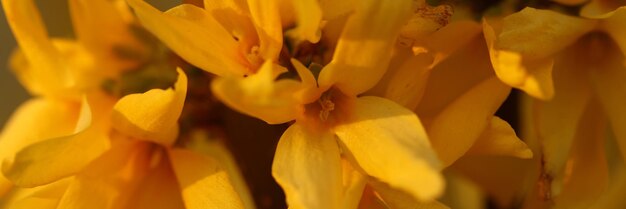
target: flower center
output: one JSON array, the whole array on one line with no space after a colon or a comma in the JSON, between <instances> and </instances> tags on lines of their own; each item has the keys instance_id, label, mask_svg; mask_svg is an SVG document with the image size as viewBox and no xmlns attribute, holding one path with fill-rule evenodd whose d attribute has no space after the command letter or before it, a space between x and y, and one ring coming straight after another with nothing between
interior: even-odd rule
<instances>
[{"instance_id":1,"label":"flower center","mask_svg":"<svg viewBox=\"0 0 626 209\"><path fill-rule=\"evenodd\" d=\"M344 120L344 119L350 111L352 104L354 100L348 96L344 94L338 89L334 88L331 88L325 92L321 94L317 101L304 105L304 118L301 118L306 122L319 128L327 128L331 127Z\"/></svg>"}]
</instances>

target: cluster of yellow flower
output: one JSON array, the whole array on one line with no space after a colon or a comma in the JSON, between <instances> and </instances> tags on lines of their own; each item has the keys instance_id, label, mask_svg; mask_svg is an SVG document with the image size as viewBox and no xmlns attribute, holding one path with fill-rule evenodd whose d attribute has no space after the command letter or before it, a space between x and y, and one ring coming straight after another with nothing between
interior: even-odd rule
<instances>
[{"instance_id":1,"label":"cluster of yellow flower","mask_svg":"<svg viewBox=\"0 0 626 209\"><path fill-rule=\"evenodd\" d=\"M68 0L75 39L50 38L33 0L1 0L8 20L19 46L10 60L10 67L30 93L36 96L16 110L0 135L1 170L0 181L0 208L91 208L114 209L133 208L193 209L266 208L250 192L237 163L224 144L230 136L202 120L216 111L200 111L214 106L193 100L220 102L239 112L271 124L289 124L275 148L271 174L284 191L289 208L317 209L384 208L521 208L626 208L626 174L623 168L626 151L626 12L624 0L482 1L372 0L220 0L188 1L163 13L142 0ZM519 107L517 130L496 114L515 87L520 99L509 99ZM243 146L253 146L267 139L250 137ZM253 130L243 125L236 128L243 132Z\"/></svg>"}]
</instances>

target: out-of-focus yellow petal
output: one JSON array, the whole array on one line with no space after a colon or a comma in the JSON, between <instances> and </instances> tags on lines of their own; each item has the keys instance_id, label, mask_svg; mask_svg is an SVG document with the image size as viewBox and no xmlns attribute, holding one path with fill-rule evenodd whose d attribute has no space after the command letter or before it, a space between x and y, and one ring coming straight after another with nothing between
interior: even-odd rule
<instances>
[{"instance_id":1,"label":"out-of-focus yellow petal","mask_svg":"<svg viewBox=\"0 0 626 209\"><path fill-rule=\"evenodd\" d=\"M84 208L104 209L111 208L125 208L131 204L140 204L140 198L133 197L135 192L139 192L138 188L142 187L142 181L150 178L148 174L154 174L150 171L157 172L157 169L151 170L151 167L157 167L163 161L168 159L162 159L151 155L156 152L165 153L161 150L147 143L135 140L129 140L125 138L116 138L110 150L106 152L83 169L80 173L76 174L67 190L63 196L59 203L59 208L75 209ZM158 182L167 185L168 182ZM170 189L164 185L163 189ZM141 208L139 207L128 207L129 208ZM169 191L159 191L165 193ZM156 202L159 200L151 200Z\"/></svg>"},{"instance_id":2,"label":"out-of-focus yellow petal","mask_svg":"<svg viewBox=\"0 0 626 209\"><path fill-rule=\"evenodd\" d=\"M284 123L293 120L298 112L298 104L295 95L300 89L300 83L295 80L287 79L283 79L276 81L274 73L279 66L275 65L271 61L267 61L257 73L246 78L217 78L212 83L212 89L216 97L217 97L230 107L241 112L261 119L271 124L275 124Z\"/></svg>"},{"instance_id":3,"label":"out-of-focus yellow petal","mask_svg":"<svg viewBox=\"0 0 626 209\"><path fill-rule=\"evenodd\" d=\"M560 191L555 191L555 185L553 185L555 208L565 208L569 209L582 208L587 208L597 201L601 196L606 195L605 191L608 186L608 170L607 161L605 157L605 151L606 125L604 116L600 113L598 104L592 103L586 109L581 118L576 130L576 135L571 147L569 158L565 165L562 182L563 186Z\"/></svg>"},{"instance_id":4,"label":"out-of-focus yellow petal","mask_svg":"<svg viewBox=\"0 0 626 209\"><path fill-rule=\"evenodd\" d=\"M407 61L398 68L394 75L390 78L384 97L389 99L411 110L417 107L424 93L430 72L433 60L431 56L424 54L420 54L415 56L411 56Z\"/></svg>"},{"instance_id":5,"label":"out-of-focus yellow petal","mask_svg":"<svg viewBox=\"0 0 626 209\"><path fill-rule=\"evenodd\" d=\"M361 201L368 178L368 177L363 174L357 170L351 165L349 161L344 158L341 159L342 164L343 184L342 208L357 208L357 207Z\"/></svg>"},{"instance_id":6,"label":"out-of-focus yellow petal","mask_svg":"<svg viewBox=\"0 0 626 209\"><path fill-rule=\"evenodd\" d=\"M433 120L428 129L428 132L433 146L445 166L448 166L466 153L479 137L481 133L485 130L493 115L504 101L510 92L510 88L502 83L496 77L491 77L473 87L450 104Z\"/></svg>"},{"instance_id":7,"label":"out-of-focus yellow petal","mask_svg":"<svg viewBox=\"0 0 626 209\"><path fill-rule=\"evenodd\" d=\"M343 31L331 62L323 69L319 76L318 80L321 88L327 88L333 85L340 89L344 93L348 95L357 95L372 88L379 80L386 71L392 55L393 47L400 29L405 22L411 11L411 1L404 0L396 1L385 1L368 0L364 1L360 1L355 11L348 20Z\"/></svg>"},{"instance_id":8,"label":"out-of-focus yellow petal","mask_svg":"<svg viewBox=\"0 0 626 209\"><path fill-rule=\"evenodd\" d=\"M299 123L295 123L288 128L282 136L277 146L272 167L272 173L277 182L281 185L287 197L287 202L290 208L324 209L325 208L339 208L342 188L342 170L340 156L340 151L332 132L318 132L311 130Z\"/></svg>"},{"instance_id":9,"label":"out-of-focus yellow petal","mask_svg":"<svg viewBox=\"0 0 626 209\"><path fill-rule=\"evenodd\" d=\"M430 53L434 54L435 60L435 64L440 62L445 59L451 54L455 52L460 48L465 46L475 39L480 33L482 30L481 25L473 21L456 21L450 23L432 34L422 42ZM457 35L461 33L465 34L462 37Z\"/></svg>"},{"instance_id":10,"label":"out-of-focus yellow petal","mask_svg":"<svg viewBox=\"0 0 626 209\"><path fill-rule=\"evenodd\" d=\"M140 209L161 209L184 208L184 204L181 191L176 177L174 173L168 156L164 149L153 149L149 170L147 170L145 178L137 179L141 182L137 186L136 190L129 194L127 208ZM158 165L153 163L155 159L158 159Z\"/></svg>"},{"instance_id":11,"label":"out-of-focus yellow petal","mask_svg":"<svg viewBox=\"0 0 626 209\"><path fill-rule=\"evenodd\" d=\"M142 0L128 0L129 5L134 9L135 13L143 25L174 51L187 61L194 65L207 71L222 76L230 76L235 75L240 76L248 73L248 69L245 68L243 64L245 59L237 50L237 43L230 33L223 28L216 20L203 9L188 4L184 4L171 9L164 14L151 6Z\"/></svg>"},{"instance_id":12,"label":"out-of-focus yellow petal","mask_svg":"<svg viewBox=\"0 0 626 209\"><path fill-rule=\"evenodd\" d=\"M33 144L16 153L13 159L4 159L2 170L6 177L18 186L31 187L49 183L76 173L109 148L109 142L108 133L101 128L105 123L100 116L103 112L98 106L102 104L88 103L86 98L82 105L82 109L80 117L76 125L76 134L50 139Z\"/></svg>"},{"instance_id":13,"label":"out-of-focus yellow petal","mask_svg":"<svg viewBox=\"0 0 626 209\"><path fill-rule=\"evenodd\" d=\"M393 188L407 192L417 200L432 200L442 193L444 182L439 173L440 164L429 143L428 139L420 121L413 112L389 100L377 97L367 96L356 99L352 115L342 124L337 125L334 130L344 148L344 152L351 160L369 175L388 184Z\"/></svg>"},{"instance_id":14,"label":"out-of-focus yellow petal","mask_svg":"<svg viewBox=\"0 0 626 209\"><path fill-rule=\"evenodd\" d=\"M279 54L282 49L283 38L282 34L283 32L280 11L279 12L280 4L279 6L280 0L247 0L248 4L253 21L256 27L260 42L259 51L259 55L266 60L277 60Z\"/></svg>"},{"instance_id":15,"label":"out-of-focus yellow petal","mask_svg":"<svg viewBox=\"0 0 626 209\"><path fill-rule=\"evenodd\" d=\"M554 94L554 89L552 79L552 69L554 62L552 58L542 58L535 60L527 60L518 52L497 49L495 45L497 38L493 28L485 21L483 21L484 35L487 43L492 64L496 74L503 82L513 87L518 88L535 97L546 100L551 99Z\"/></svg>"},{"instance_id":16,"label":"out-of-focus yellow petal","mask_svg":"<svg viewBox=\"0 0 626 209\"><path fill-rule=\"evenodd\" d=\"M37 143L43 140L68 135L72 133L78 118L80 106L72 102L66 102L49 99L43 99L39 98L30 100L20 106L11 117L4 127L0 136L0 159L4 160L6 158L12 156L21 149L32 144ZM11 188L12 183L5 179L4 175L0 175L0 196L2 196Z\"/></svg>"},{"instance_id":17,"label":"out-of-focus yellow petal","mask_svg":"<svg viewBox=\"0 0 626 209\"><path fill-rule=\"evenodd\" d=\"M626 127L626 103L626 69L624 61L624 55L619 53L616 47L601 49L606 52L603 63L592 65L590 69L587 71L591 81L593 91L599 100L601 105L604 110L606 115L610 122L610 126L620 147L624 159L626 159L626 129L623 127Z\"/></svg>"},{"instance_id":18,"label":"out-of-focus yellow petal","mask_svg":"<svg viewBox=\"0 0 626 209\"><path fill-rule=\"evenodd\" d=\"M476 35L455 50L444 59L437 63L433 68L427 82L425 91L416 111L422 121L426 124L440 113L448 105L472 88L489 77L493 77L493 69L489 60L489 53L483 38Z\"/></svg>"},{"instance_id":19,"label":"out-of-focus yellow petal","mask_svg":"<svg viewBox=\"0 0 626 209\"><path fill-rule=\"evenodd\" d=\"M588 18L597 18L601 19L612 16L614 12L618 9L623 6L623 2L612 0L592 0L583 6L580 10L580 16Z\"/></svg>"},{"instance_id":20,"label":"out-of-focus yellow petal","mask_svg":"<svg viewBox=\"0 0 626 209\"><path fill-rule=\"evenodd\" d=\"M533 154L526 144L517 137L515 132L511 126L505 121L498 117L493 116L491 120L486 128L480 136L475 142L473 146L468 150L467 154L488 155L496 155L511 156L526 159L532 158Z\"/></svg>"},{"instance_id":21,"label":"out-of-focus yellow petal","mask_svg":"<svg viewBox=\"0 0 626 209\"><path fill-rule=\"evenodd\" d=\"M626 55L626 6L620 7L609 14L607 18L602 20L601 25L604 31L606 31L617 44L621 50L622 55ZM592 1L595 2L597 1Z\"/></svg>"},{"instance_id":22,"label":"out-of-focus yellow petal","mask_svg":"<svg viewBox=\"0 0 626 209\"><path fill-rule=\"evenodd\" d=\"M355 8L357 4L357 2L353 0L338 1L328 0L319 0L319 4L323 15L323 19L326 20L334 20L334 19L353 11Z\"/></svg>"},{"instance_id":23,"label":"out-of-focus yellow petal","mask_svg":"<svg viewBox=\"0 0 626 209\"><path fill-rule=\"evenodd\" d=\"M153 89L141 94L134 94L128 95L122 98L115 104L112 116L113 125L116 129L125 134L142 140L146 140L167 146L171 145L175 140L178 135L178 120L182 111L187 91L187 78L185 74L181 69L177 69L178 73L178 79L174 87L166 90L158 89Z\"/></svg>"},{"instance_id":24,"label":"out-of-focus yellow petal","mask_svg":"<svg viewBox=\"0 0 626 209\"><path fill-rule=\"evenodd\" d=\"M375 181L371 181L369 184L375 189L375 191L389 208L398 209L448 209L450 208L441 203L437 201L433 200L426 202L419 201L410 195L402 191L391 188L387 185L383 183Z\"/></svg>"},{"instance_id":25,"label":"out-of-focus yellow petal","mask_svg":"<svg viewBox=\"0 0 626 209\"><path fill-rule=\"evenodd\" d=\"M573 60L582 59L578 53L581 48L573 48L573 50L566 50L559 58L560 60L556 63L554 73L555 87L558 91L552 100L537 104L535 112L537 118L534 123L541 145L545 165L545 169L549 175L556 176L560 176L567 160L572 141L574 138L581 116L591 97L591 91L584 71L588 70L582 62L573 62Z\"/></svg>"},{"instance_id":26,"label":"out-of-focus yellow petal","mask_svg":"<svg viewBox=\"0 0 626 209\"><path fill-rule=\"evenodd\" d=\"M72 21L76 35L82 44L89 49L93 53L98 54L100 58L111 62L115 55L112 49L113 45L126 44L132 41L132 37L128 30L130 28L131 20L125 19L123 10L115 5L115 2L103 0L71 0L69 3Z\"/></svg>"},{"instance_id":27,"label":"out-of-focus yellow petal","mask_svg":"<svg viewBox=\"0 0 626 209\"><path fill-rule=\"evenodd\" d=\"M205 132L201 131L197 131L192 134L189 144L185 144L185 148L195 151L197 153L204 154L216 159L229 175L229 179L231 183L241 199L246 209L254 209L255 207L254 202L244 179L240 171L234 158L225 145L218 139L209 138L209 135Z\"/></svg>"},{"instance_id":28,"label":"out-of-focus yellow petal","mask_svg":"<svg viewBox=\"0 0 626 209\"><path fill-rule=\"evenodd\" d=\"M171 163L178 181L186 208L191 209L217 208L230 209L243 209L244 205L232 184L228 174L219 164L216 160L206 155L199 154L191 151L180 149L174 149L169 151Z\"/></svg>"},{"instance_id":29,"label":"out-of-focus yellow petal","mask_svg":"<svg viewBox=\"0 0 626 209\"><path fill-rule=\"evenodd\" d=\"M439 198L441 202L450 208L459 209L482 209L487 208L485 197L480 187L470 180L461 175L452 172L449 171L445 173L446 183L446 192L443 197Z\"/></svg>"},{"instance_id":30,"label":"out-of-focus yellow petal","mask_svg":"<svg viewBox=\"0 0 626 209\"><path fill-rule=\"evenodd\" d=\"M497 30L495 44L495 49L515 52L519 53L526 59L537 60L535 59L546 58L561 50L574 42L583 35L592 30L596 26L596 21L573 17L558 13L553 11L530 8L526 8L521 11L506 17L502 20L501 27Z\"/></svg>"},{"instance_id":31,"label":"out-of-focus yellow petal","mask_svg":"<svg viewBox=\"0 0 626 209\"><path fill-rule=\"evenodd\" d=\"M470 181L474 183L474 186L487 193L479 196L487 195L494 200L495 204L501 208L508 208L518 204L517 200L522 194L527 194L529 198L540 199L526 191L536 183L538 174L532 170L539 162L537 161L528 160L505 156L464 156L452 165L450 170L455 172L464 177L465 181ZM451 179L448 181L459 181L460 176L454 175L450 175ZM449 192L462 197L466 195L457 193L454 187ZM454 195L451 195L451 200L455 200ZM463 204L463 202L457 202L457 204ZM451 208L456 204L450 204Z\"/></svg>"},{"instance_id":32,"label":"out-of-focus yellow petal","mask_svg":"<svg viewBox=\"0 0 626 209\"><path fill-rule=\"evenodd\" d=\"M69 77L60 60L60 53L53 45L49 38L42 20L34 2L31 0L2 0L4 10L6 13L7 20L13 32L14 36L22 51L31 66L32 74L37 75L36 77L32 77L33 82L45 87L48 89L39 89L46 92L54 92L58 93L62 88L69 84Z\"/></svg>"},{"instance_id":33,"label":"out-of-focus yellow petal","mask_svg":"<svg viewBox=\"0 0 626 209\"><path fill-rule=\"evenodd\" d=\"M2 206L3 208L20 209L42 208L43 209L56 209L59 201L67 189L70 179L63 179L49 184L38 187L32 188L15 188L9 196L3 196Z\"/></svg>"},{"instance_id":34,"label":"out-of-focus yellow petal","mask_svg":"<svg viewBox=\"0 0 626 209\"><path fill-rule=\"evenodd\" d=\"M295 28L288 32L288 35L294 36L299 40L306 40L312 43L316 43L320 40L321 36L321 29L320 27L322 19L322 12L318 1L314 0L292 0L295 11L297 17L296 28Z\"/></svg>"}]
</instances>

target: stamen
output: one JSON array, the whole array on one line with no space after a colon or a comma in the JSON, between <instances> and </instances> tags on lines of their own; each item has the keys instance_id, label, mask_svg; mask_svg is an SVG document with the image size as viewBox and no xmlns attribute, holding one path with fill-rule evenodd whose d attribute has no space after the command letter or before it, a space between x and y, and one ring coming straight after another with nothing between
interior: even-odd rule
<instances>
[{"instance_id":1,"label":"stamen","mask_svg":"<svg viewBox=\"0 0 626 209\"><path fill-rule=\"evenodd\" d=\"M332 96L330 92L323 94L318 101L318 102L320 105L321 109L319 115L319 116L322 121L326 121L328 118L330 114L330 112L334 110L335 109L335 105L332 101Z\"/></svg>"}]
</instances>

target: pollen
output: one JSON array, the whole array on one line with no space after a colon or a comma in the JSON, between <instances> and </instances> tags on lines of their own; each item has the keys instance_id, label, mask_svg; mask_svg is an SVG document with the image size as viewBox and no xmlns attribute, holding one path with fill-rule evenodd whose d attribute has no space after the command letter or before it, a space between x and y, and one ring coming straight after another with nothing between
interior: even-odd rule
<instances>
[{"instance_id":1,"label":"pollen","mask_svg":"<svg viewBox=\"0 0 626 209\"><path fill-rule=\"evenodd\" d=\"M319 104L321 108L319 115L321 121L326 121L328 118L331 112L335 109L335 105L332 101L332 95L329 93L325 94L323 94L318 101Z\"/></svg>"}]
</instances>

